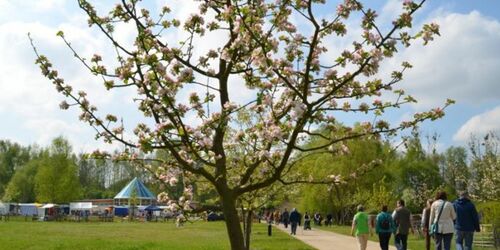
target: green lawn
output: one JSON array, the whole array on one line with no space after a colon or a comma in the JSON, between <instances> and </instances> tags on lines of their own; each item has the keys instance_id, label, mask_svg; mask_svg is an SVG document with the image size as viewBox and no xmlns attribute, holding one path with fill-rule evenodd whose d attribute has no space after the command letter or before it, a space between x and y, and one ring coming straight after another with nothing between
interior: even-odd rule
<instances>
[{"instance_id":1,"label":"green lawn","mask_svg":"<svg viewBox=\"0 0 500 250\"><path fill-rule=\"evenodd\" d=\"M176 228L172 222L161 223L121 222L102 223L96 222L26 222L14 219L8 222L0 221L0 249L7 249L201 249L205 250L214 249L229 249L229 244L226 232L225 225L221 222L201 222L187 223L183 228ZM278 230L273 230L273 236L267 236L266 225L255 223L253 229L251 248L256 250L275 249L291 249L304 250L314 249Z\"/></svg>"},{"instance_id":2,"label":"green lawn","mask_svg":"<svg viewBox=\"0 0 500 250\"><path fill-rule=\"evenodd\" d=\"M411 233L408 239L408 248L412 250L416 250L425 249L425 243L423 238L418 238L417 235L411 235ZM350 235L351 227L349 226L342 226L334 225L336 226L328 227L323 226L321 227L315 227L318 229L323 230L330 231L346 235ZM378 242L378 237L374 232L374 234L370 236L369 240L373 241ZM474 247L474 249L483 250L494 250L494 248L480 248ZM392 235L391 238L390 244L394 246L394 235ZM455 238L453 238L452 243L452 249L454 250L455 248ZM431 248L434 247L434 243L431 239Z\"/></svg>"}]
</instances>

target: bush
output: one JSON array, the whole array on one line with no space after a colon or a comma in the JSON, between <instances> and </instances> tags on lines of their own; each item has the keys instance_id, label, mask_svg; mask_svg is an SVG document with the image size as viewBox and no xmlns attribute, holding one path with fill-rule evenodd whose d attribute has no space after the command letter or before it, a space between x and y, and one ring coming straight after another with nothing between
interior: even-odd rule
<instances>
[{"instance_id":1,"label":"bush","mask_svg":"<svg viewBox=\"0 0 500 250\"><path fill-rule=\"evenodd\" d=\"M480 219L481 219L480 223L483 224L494 224L498 226L500 225L500 201L490 201L486 202L478 203L476 207L480 215Z\"/></svg>"}]
</instances>

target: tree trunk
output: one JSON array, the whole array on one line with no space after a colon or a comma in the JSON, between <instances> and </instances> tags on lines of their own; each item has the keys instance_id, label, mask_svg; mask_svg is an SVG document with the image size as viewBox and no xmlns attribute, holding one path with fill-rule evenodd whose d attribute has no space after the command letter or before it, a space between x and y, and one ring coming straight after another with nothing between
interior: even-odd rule
<instances>
[{"instance_id":1,"label":"tree trunk","mask_svg":"<svg viewBox=\"0 0 500 250\"><path fill-rule=\"evenodd\" d=\"M244 234L245 246L246 250L250 250L250 241L252 225L253 214L253 210L251 209L249 209L244 217Z\"/></svg>"},{"instance_id":2,"label":"tree trunk","mask_svg":"<svg viewBox=\"0 0 500 250\"><path fill-rule=\"evenodd\" d=\"M340 191L337 185L334 185L336 192L337 199L340 207L338 216L339 216L338 220L338 224L340 225L344 225L345 209L342 197L341 196Z\"/></svg>"},{"instance_id":3,"label":"tree trunk","mask_svg":"<svg viewBox=\"0 0 500 250\"><path fill-rule=\"evenodd\" d=\"M231 250L245 250L245 248L242 229L240 223L238 214L236 206L236 199L231 195L227 194L222 196L222 203L225 222L231 246Z\"/></svg>"}]
</instances>

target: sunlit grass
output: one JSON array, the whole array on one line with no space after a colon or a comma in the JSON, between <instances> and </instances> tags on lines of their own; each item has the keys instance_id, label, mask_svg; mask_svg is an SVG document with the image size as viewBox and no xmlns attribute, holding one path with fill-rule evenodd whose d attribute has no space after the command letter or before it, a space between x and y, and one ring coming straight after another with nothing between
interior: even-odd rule
<instances>
[{"instance_id":1,"label":"sunlit grass","mask_svg":"<svg viewBox=\"0 0 500 250\"><path fill-rule=\"evenodd\" d=\"M0 249L136 249L201 249L205 250L216 249L229 249L229 243L224 222L201 222L187 223L184 227L176 228L174 223L170 222L147 223L135 222L111 222L106 223L94 222L87 223L83 222L26 222L22 220L12 219L8 222L0 221ZM278 230L274 230L271 237L267 236L267 229L265 225L255 223L253 228L251 248L256 250L275 249L295 249L299 250L314 249Z\"/></svg>"}]
</instances>

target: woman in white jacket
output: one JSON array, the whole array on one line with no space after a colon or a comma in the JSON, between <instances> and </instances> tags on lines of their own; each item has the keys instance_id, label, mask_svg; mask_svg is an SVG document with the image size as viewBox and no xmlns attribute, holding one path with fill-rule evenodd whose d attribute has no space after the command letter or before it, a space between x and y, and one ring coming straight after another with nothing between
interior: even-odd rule
<instances>
[{"instance_id":1,"label":"woman in white jacket","mask_svg":"<svg viewBox=\"0 0 500 250\"><path fill-rule=\"evenodd\" d=\"M435 250L443 250L443 245L445 250L450 250L454 229L454 221L456 218L456 214L454 209L453 204L447 201L447 194L443 191L439 191L436 196L435 200L432 204L430 213L429 226L429 231L432 227L430 226L434 223L437 223L438 227L437 233L434 235L435 243Z\"/></svg>"}]
</instances>

